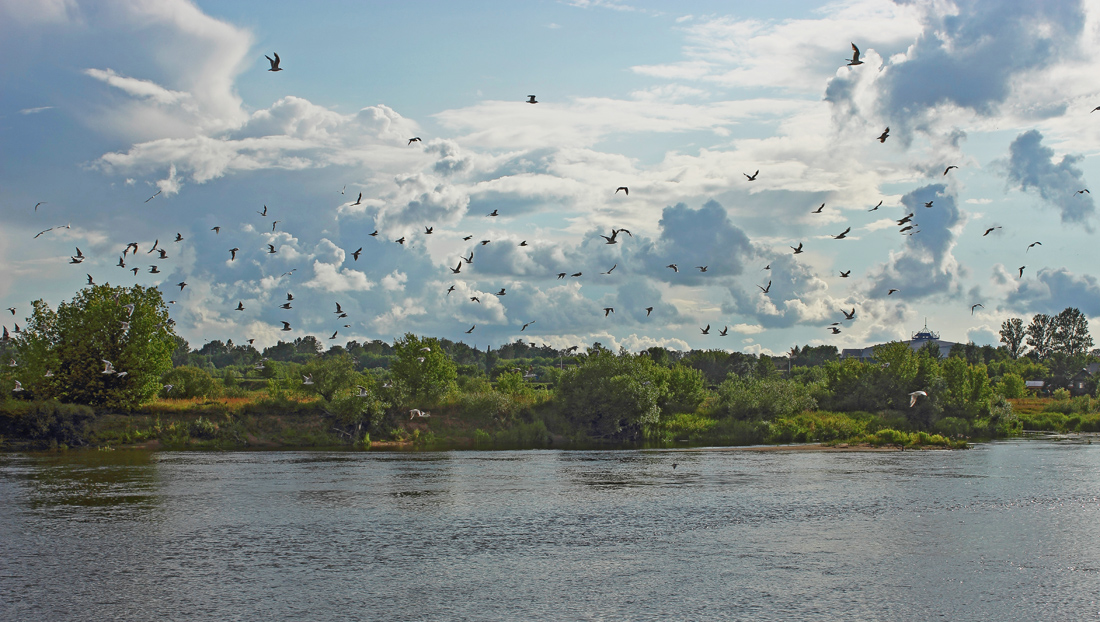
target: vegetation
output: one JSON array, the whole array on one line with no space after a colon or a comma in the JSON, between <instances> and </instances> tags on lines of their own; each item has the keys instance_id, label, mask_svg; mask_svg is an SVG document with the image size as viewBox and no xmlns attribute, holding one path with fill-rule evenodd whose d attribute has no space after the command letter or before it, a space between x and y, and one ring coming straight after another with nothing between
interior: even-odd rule
<instances>
[{"instance_id":1,"label":"vegetation","mask_svg":"<svg viewBox=\"0 0 1100 622\"><path fill-rule=\"evenodd\" d=\"M316 446L405 446L530 447L684 443L722 445L817 442L835 444L956 447L969 439L1011 436L1026 430L1100 432L1100 406L1095 379L1082 368L1098 361L1084 315L1072 307L1055 316L1005 320L1000 348L959 343L943 358L938 347L912 348L904 341L877 346L872 359L842 358L832 346L793 348L784 358L712 350L682 352L653 347L641 353L613 352L597 343L582 353L516 343L484 351L451 341L407 334L392 344L351 342L324 350L320 340L307 336L256 351L252 346L211 340L196 351L172 332L161 295L152 289L92 286L55 310L39 300L26 328L0 347L0 354L18 362L0 372L0 447L52 447L156 443L168 447ZM1028 380L1043 380L1051 396L1028 395ZM126 375L104 373L104 359ZM910 406L914 391L927 393ZM409 416L413 408L431 416Z\"/></svg>"}]
</instances>

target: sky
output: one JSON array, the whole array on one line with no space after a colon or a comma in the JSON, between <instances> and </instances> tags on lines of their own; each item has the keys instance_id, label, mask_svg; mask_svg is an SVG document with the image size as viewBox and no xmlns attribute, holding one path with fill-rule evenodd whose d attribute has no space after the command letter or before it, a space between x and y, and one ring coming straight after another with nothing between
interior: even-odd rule
<instances>
[{"instance_id":1,"label":"sky","mask_svg":"<svg viewBox=\"0 0 1100 622\"><path fill-rule=\"evenodd\" d=\"M596 343L635 351L654 346L780 354L799 344L860 347L908 337L926 324L947 341L997 345L1002 321L1075 307L1100 320L1096 207L1088 180L1096 178L1100 123L1100 2L967 1L727 3L594 0L511 2L326 2L139 0L0 0L0 306L17 309L3 324L24 323L32 300L67 301L89 282L160 287L181 333L195 347L214 339L267 345L311 334L330 344L399 337L407 332L493 347L519 339L558 348ZM117 266L130 241L140 250ZM864 63L849 67L854 42ZM267 71L276 52L282 71ZM77 247L87 259L70 264Z\"/></svg>"}]
</instances>

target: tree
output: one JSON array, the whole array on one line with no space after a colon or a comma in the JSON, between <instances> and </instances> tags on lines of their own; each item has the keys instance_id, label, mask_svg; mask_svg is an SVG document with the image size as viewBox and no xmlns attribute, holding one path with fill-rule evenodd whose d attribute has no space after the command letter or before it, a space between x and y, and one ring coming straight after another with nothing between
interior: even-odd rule
<instances>
[{"instance_id":1,"label":"tree","mask_svg":"<svg viewBox=\"0 0 1100 622\"><path fill-rule=\"evenodd\" d=\"M61 303L55 312L43 301L36 301L30 323L17 338L16 349L21 365L17 377L25 386L33 386L36 399L57 399L68 402L128 410L152 399L161 387L160 378L172 365L171 356L177 345L169 322L168 311L158 289L138 286L124 288L102 285L84 288L69 303ZM109 361L117 373L105 373L105 361ZM129 313L125 306L133 303L133 312ZM45 371L52 371L52 377L46 378Z\"/></svg>"},{"instance_id":2,"label":"tree","mask_svg":"<svg viewBox=\"0 0 1100 622\"><path fill-rule=\"evenodd\" d=\"M664 397L666 383L662 382L661 374L669 374L668 370L655 364L648 356L624 354L615 355L605 349L590 348L587 355L580 357L577 365L564 371L556 391L559 406L563 415L590 435L605 438L638 438L644 427L658 424L660 419L659 401Z\"/></svg>"},{"instance_id":3,"label":"tree","mask_svg":"<svg viewBox=\"0 0 1100 622\"><path fill-rule=\"evenodd\" d=\"M207 398L216 397L221 393L221 388L212 376L205 370L192 366L180 366L168 371L161 380L164 386L171 385L171 390L164 388L159 393L165 397L186 399L195 398Z\"/></svg>"},{"instance_id":4,"label":"tree","mask_svg":"<svg viewBox=\"0 0 1100 622\"><path fill-rule=\"evenodd\" d=\"M1025 343L1026 333L1023 322L1020 318L1011 318L1003 321L1000 331L1000 340L1006 347L1011 358L1016 360L1023 352Z\"/></svg>"},{"instance_id":5,"label":"tree","mask_svg":"<svg viewBox=\"0 0 1100 622\"><path fill-rule=\"evenodd\" d=\"M395 357L390 367L390 371L394 380L402 386L412 404L420 407L435 403L445 394L457 385L457 371L454 363L442 348L438 340L434 338L420 338L409 332L401 339L396 341L394 345Z\"/></svg>"},{"instance_id":6,"label":"tree","mask_svg":"<svg viewBox=\"0 0 1100 622\"><path fill-rule=\"evenodd\" d=\"M319 395L327 402L332 402L338 393L351 392L364 381L360 374L356 371L354 361L350 355L345 352L339 352L315 358L304 365L299 372L303 375L311 377L313 384L302 386L305 391Z\"/></svg>"},{"instance_id":7,"label":"tree","mask_svg":"<svg viewBox=\"0 0 1100 622\"><path fill-rule=\"evenodd\" d=\"M1044 360L1051 354L1055 331L1054 318L1045 314L1036 314L1032 319L1026 330L1027 340L1027 345L1031 347L1033 352L1039 360Z\"/></svg>"},{"instance_id":8,"label":"tree","mask_svg":"<svg viewBox=\"0 0 1100 622\"><path fill-rule=\"evenodd\" d=\"M1072 356L1081 356L1087 354L1093 343L1092 339L1089 333L1088 321L1085 315L1076 308L1068 307L1053 318L1054 330L1052 340L1052 351Z\"/></svg>"}]
</instances>

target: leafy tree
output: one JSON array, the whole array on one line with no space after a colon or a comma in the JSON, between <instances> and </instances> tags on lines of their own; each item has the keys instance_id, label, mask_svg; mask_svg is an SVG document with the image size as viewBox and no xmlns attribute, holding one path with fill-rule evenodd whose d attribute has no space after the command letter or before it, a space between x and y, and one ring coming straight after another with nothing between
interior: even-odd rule
<instances>
[{"instance_id":1,"label":"leafy tree","mask_svg":"<svg viewBox=\"0 0 1100 622\"><path fill-rule=\"evenodd\" d=\"M718 414L742 420L751 419L771 420L780 416L790 416L816 408L817 403L810 393L810 388L799 382L776 377L766 378L742 378L732 374L718 387Z\"/></svg>"},{"instance_id":2,"label":"leafy tree","mask_svg":"<svg viewBox=\"0 0 1100 622\"><path fill-rule=\"evenodd\" d=\"M1001 342L1005 345L1010 357L1013 359L1019 358L1023 351L1025 343L1026 333L1023 322L1020 318L1011 318L1003 321L1000 331Z\"/></svg>"},{"instance_id":3,"label":"leafy tree","mask_svg":"<svg viewBox=\"0 0 1100 622\"><path fill-rule=\"evenodd\" d=\"M664 396L660 374L668 371L657 365L647 356L634 356L625 353L616 355L603 348L590 348L587 355L580 357L577 365L564 371L556 391L559 406L563 415L591 435L604 438L637 438L646 426L654 426L660 422L659 402Z\"/></svg>"},{"instance_id":4,"label":"leafy tree","mask_svg":"<svg viewBox=\"0 0 1100 622\"><path fill-rule=\"evenodd\" d=\"M1012 373L1002 375L995 388L1004 398L1021 398L1026 396L1026 385L1024 379L1017 375Z\"/></svg>"},{"instance_id":5,"label":"leafy tree","mask_svg":"<svg viewBox=\"0 0 1100 622\"><path fill-rule=\"evenodd\" d=\"M36 301L30 323L17 339L16 348L23 367L17 379L35 388L36 397L109 408L131 409L153 398L161 388L160 378L172 366L171 357L178 345L171 330L167 309L158 289L138 286L124 288L101 285L84 288L69 302L60 304L56 312L42 301ZM117 373L104 373L105 360L111 362ZM43 383L46 370L52 371L53 377ZM124 306L134 304L132 315Z\"/></svg>"},{"instance_id":6,"label":"leafy tree","mask_svg":"<svg viewBox=\"0 0 1100 622\"><path fill-rule=\"evenodd\" d=\"M671 414L681 412L694 412L699 405L703 402L707 395L704 383L705 379L704 374L699 370L678 363L669 369L665 377L665 384L667 388L666 396L661 402L660 407L663 414Z\"/></svg>"},{"instance_id":7,"label":"leafy tree","mask_svg":"<svg viewBox=\"0 0 1100 622\"><path fill-rule=\"evenodd\" d=\"M1036 314L1032 319L1026 330L1027 340L1027 345L1031 347L1032 351L1039 360L1045 360L1051 354L1056 330L1054 318L1045 314Z\"/></svg>"},{"instance_id":8,"label":"leafy tree","mask_svg":"<svg viewBox=\"0 0 1100 622\"><path fill-rule=\"evenodd\" d=\"M394 345L395 357L390 367L391 376L407 393L407 399L419 407L437 402L443 395L456 386L457 373L455 364L443 350L436 338L421 338L411 333L406 333L404 337L396 341Z\"/></svg>"},{"instance_id":9,"label":"leafy tree","mask_svg":"<svg viewBox=\"0 0 1100 622\"><path fill-rule=\"evenodd\" d=\"M1052 351L1074 356L1081 356L1087 354L1093 343L1089 330L1087 317L1077 308L1068 307L1054 317L1054 333L1052 339Z\"/></svg>"},{"instance_id":10,"label":"leafy tree","mask_svg":"<svg viewBox=\"0 0 1100 622\"><path fill-rule=\"evenodd\" d=\"M313 383L308 385L303 384L303 390L320 396L327 402L332 402L338 393L354 392L356 386L365 383L363 377L356 371L354 361L350 355L345 352L338 352L315 358L304 365L300 371L301 375L311 377Z\"/></svg>"}]
</instances>

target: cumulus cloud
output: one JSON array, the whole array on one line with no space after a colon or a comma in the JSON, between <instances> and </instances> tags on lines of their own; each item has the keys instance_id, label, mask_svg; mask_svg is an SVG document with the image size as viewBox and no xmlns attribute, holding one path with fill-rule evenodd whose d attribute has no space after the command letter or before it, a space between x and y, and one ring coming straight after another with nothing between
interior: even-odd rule
<instances>
[{"instance_id":1,"label":"cumulus cloud","mask_svg":"<svg viewBox=\"0 0 1100 622\"><path fill-rule=\"evenodd\" d=\"M1090 233L1092 229L1091 220L1095 212L1095 204L1090 194L1079 194L1078 191L1086 187L1083 173L1076 165L1084 159L1080 156L1066 154L1057 165L1053 162L1054 151L1042 144L1043 136L1038 130L1031 130L1021 134L1011 143L1007 174L1008 182L1022 190L1035 189L1046 204L1059 210L1063 224L1083 225Z\"/></svg>"},{"instance_id":2,"label":"cumulus cloud","mask_svg":"<svg viewBox=\"0 0 1100 622\"><path fill-rule=\"evenodd\" d=\"M336 265L316 260L313 265L314 273L312 278L303 285L307 287L319 289L330 292L357 291L369 291L374 285L363 272L347 268L341 270Z\"/></svg>"},{"instance_id":3,"label":"cumulus cloud","mask_svg":"<svg viewBox=\"0 0 1100 622\"><path fill-rule=\"evenodd\" d=\"M1089 316L1100 316L1100 281L1095 277L1087 274L1077 275L1064 268L1052 269L1039 269L1034 279L1025 279L1016 290L1008 295L1007 300L1008 305L1020 312L1055 314L1067 307L1076 307Z\"/></svg>"}]
</instances>

